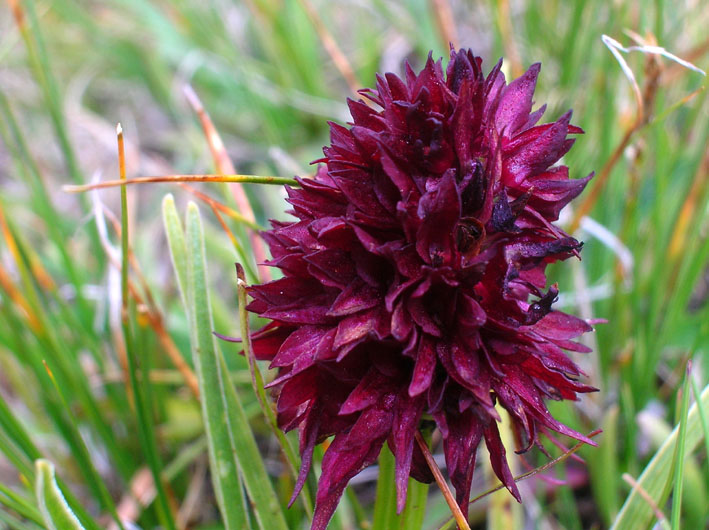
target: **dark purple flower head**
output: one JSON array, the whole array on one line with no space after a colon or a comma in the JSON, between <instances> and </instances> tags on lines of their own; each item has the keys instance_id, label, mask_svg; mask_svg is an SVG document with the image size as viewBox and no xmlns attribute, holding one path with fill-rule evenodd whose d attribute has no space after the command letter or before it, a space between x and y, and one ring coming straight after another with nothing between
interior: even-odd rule
<instances>
[{"instance_id":1,"label":"dark purple flower head","mask_svg":"<svg viewBox=\"0 0 709 530\"><path fill-rule=\"evenodd\" d=\"M453 51L446 71L430 58L418 75L407 64L405 81L390 73L378 77L376 89L361 91L379 110L359 101L348 101L354 122L346 127L331 123L331 142L314 179L299 179L300 189L287 189L296 222L273 222L273 229L264 234L273 255L270 265L281 269L285 277L251 289L249 310L273 321L253 336L255 353L280 371L270 386L277 392L278 422L285 431L299 426L302 466L294 498L302 487L311 463L314 445L334 435L323 461L313 529L325 528L350 478L375 461L385 440L395 455L399 510L404 507L408 476L427 482L433 479L413 436L425 418L434 420L441 433L448 471L465 514L478 446L484 439L495 474L519 501L498 429L496 403L510 413L521 452L538 443L540 434L552 430L591 444L591 440L554 420L545 406L545 399L576 399L577 393L595 390L579 382L580 371L563 350L589 351L572 339L592 329L584 320L551 309L558 292L555 285L546 289L546 265L576 255L582 245L553 224L562 208L582 191L589 179L569 180L568 167L555 165L575 142L567 136L583 132L570 123L570 111L555 122L536 126L546 107L532 112L533 94L540 67L538 63L508 85L498 63L485 78L480 59L467 50Z\"/></svg>"}]
</instances>

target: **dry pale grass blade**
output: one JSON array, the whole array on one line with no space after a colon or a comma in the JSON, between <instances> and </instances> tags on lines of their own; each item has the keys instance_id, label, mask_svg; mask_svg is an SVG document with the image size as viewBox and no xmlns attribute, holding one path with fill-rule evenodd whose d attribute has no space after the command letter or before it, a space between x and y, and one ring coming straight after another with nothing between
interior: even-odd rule
<instances>
[{"instance_id":1,"label":"dry pale grass blade","mask_svg":"<svg viewBox=\"0 0 709 530\"><path fill-rule=\"evenodd\" d=\"M705 54L709 53L709 38L697 45L697 46L681 54L688 63L695 63L701 59ZM680 64L677 63L670 66L663 72L662 81L663 85L670 85L680 77L683 75L684 67Z\"/></svg>"},{"instance_id":2,"label":"dry pale grass blade","mask_svg":"<svg viewBox=\"0 0 709 530\"><path fill-rule=\"evenodd\" d=\"M186 384L195 397L199 398L199 387L196 375L190 366L184 359L177 346L164 325L164 319L162 313L155 302L152 293L131 247L129 249L129 260L133 271L139 279L145 296L145 300L131 279L128 280L128 287L131 295L139 305L146 306L145 316L158 339L165 352L174 366L182 376ZM96 217L99 228L100 239L112 266L120 270L120 260L118 252L108 241L102 210ZM118 238L121 238L121 229L119 221L113 215L109 214L112 226ZM105 213L110 213L107 209Z\"/></svg>"},{"instance_id":3,"label":"dry pale grass blade","mask_svg":"<svg viewBox=\"0 0 709 530\"><path fill-rule=\"evenodd\" d=\"M497 9L497 13L498 27L501 35L504 48L506 61L510 65L510 69L513 77L520 77L524 72L522 65L521 58L514 36L514 31L512 27L510 8L510 4L509 0L500 0L496 3Z\"/></svg>"},{"instance_id":4,"label":"dry pale grass blade","mask_svg":"<svg viewBox=\"0 0 709 530\"><path fill-rule=\"evenodd\" d=\"M309 0L299 0L300 4L305 11L314 27L326 51L339 71L349 87L355 98L359 97L358 91L362 86L355 73L349 61L338 45L334 38L327 28L320 16Z\"/></svg>"},{"instance_id":5,"label":"dry pale grass blade","mask_svg":"<svg viewBox=\"0 0 709 530\"><path fill-rule=\"evenodd\" d=\"M459 48L459 40L452 8L448 0L431 0L432 8L435 16L438 29L443 39L447 45L452 45L455 49Z\"/></svg>"},{"instance_id":6,"label":"dry pale grass blade","mask_svg":"<svg viewBox=\"0 0 709 530\"><path fill-rule=\"evenodd\" d=\"M30 262L30 268L33 275L40 286L46 291L52 292L56 290L56 284L44 267L41 262L31 249L25 249L28 254L27 256ZM21 257L18 246L6 220L2 205L0 203L0 228L8 248L16 263L20 263Z\"/></svg>"},{"instance_id":7,"label":"dry pale grass blade","mask_svg":"<svg viewBox=\"0 0 709 530\"><path fill-rule=\"evenodd\" d=\"M180 183L181 187L197 198L201 200L214 210L226 215L256 231L264 229L254 221L248 219L243 215L237 211L225 205L217 200L189 185L185 183Z\"/></svg>"},{"instance_id":8,"label":"dry pale grass blade","mask_svg":"<svg viewBox=\"0 0 709 530\"><path fill-rule=\"evenodd\" d=\"M648 122L662 71L657 57L662 56L689 70L705 75L705 72L689 62L680 58L661 47L654 45L654 36L650 35L644 40L651 44L625 47L614 39L606 35L601 36L603 42L616 59L622 71L631 84L637 107L636 117L633 123L629 126L620 142L599 174L594 180L593 188L578 208L569 228L571 232L575 231L578 227L582 218L588 214L599 199L612 170L620 159L625 149L629 144L634 133ZM649 58L646 64L644 89L641 91L634 74L621 53L628 53L637 51L647 54Z\"/></svg>"},{"instance_id":9,"label":"dry pale grass blade","mask_svg":"<svg viewBox=\"0 0 709 530\"><path fill-rule=\"evenodd\" d=\"M709 151L707 151L695 174L689 191L683 203L671 237L668 249L669 259L674 260L680 256L685 248L690 226L694 226L693 221L698 209L700 200L709 175Z\"/></svg>"},{"instance_id":10,"label":"dry pale grass blade","mask_svg":"<svg viewBox=\"0 0 709 530\"><path fill-rule=\"evenodd\" d=\"M130 179L105 181L81 185L66 185L62 187L63 191L69 193L80 193L96 189L110 188L137 184L156 183L203 182L214 183L230 183L234 182L243 183L268 184L279 185L299 185L295 179L273 176L266 176L235 174L224 175L214 174L174 174L172 175L150 176L137 177Z\"/></svg>"},{"instance_id":11,"label":"dry pale grass blade","mask_svg":"<svg viewBox=\"0 0 709 530\"><path fill-rule=\"evenodd\" d=\"M184 87L185 96L199 119L212 155L217 174L235 174L236 170L228 154L222 139L198 96L189 84ZM264 243L258 233L254 232L252 227L249 238L261 279L268 282L271 278L270 270L266 265L260 265L268 259ZM255 214L242 185L238 183L233 183L229 186L239 211L246 222L256 224ZM224 224L220 217L220 221L224 227ZM211 204L213 211L215 207Z\"/></svg>"}]
</instances>

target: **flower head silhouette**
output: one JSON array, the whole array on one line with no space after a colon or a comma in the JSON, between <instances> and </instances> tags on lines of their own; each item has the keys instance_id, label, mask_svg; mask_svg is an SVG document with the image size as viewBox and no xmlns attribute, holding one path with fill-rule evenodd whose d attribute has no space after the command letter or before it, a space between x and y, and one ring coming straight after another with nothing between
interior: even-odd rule
<instances>
[{"instance_id":1,"label":"flower head silhouette","mask_svg":"<svg viewBox=\"0 0 709 530\"><path fill-rule=\"evenodd\" d=\"M551 308L558 294L556 286L546 287L546 265L576 255L582 245L553 224L562 208L582 191L590 178L570 180L567 167L556 164L582 131L570 123L570 111L554 122L537 126L546 106L532 112L534 90L540 69L539 63L507 85L499 63L484 77L480 59L467 50L452 51L446 71L430 57L418 74L407 64L404 80L390 73L377 78L376 89L360 91L377 109L361 101L348 101L353 120L348 126L331 123L331 139L314 179L298 179L301 188L287 190L295 222L272 222L272 229L264 234L274 258L268 263L284 272L280 279L250 288L250 310L272 321L252 337L256 358L269 360L279 375L270 385L276 392L279 424L284 431L299 427L302 466L294 498L303 486L316 444L334 435L324 456L312 528L325 529L350 478L376 460L385 441L395 455L398 508L403 509L409 475L423 482L433 479L413 436L424 420L432 420L440 431L449 475L465 514L478 446L484 439L495 474L519 501L498 428L498 406L508 410L521 452L539 443L539 435L551 430L593 444L588 438L554 420L544 403L548 399L576 399L577 394L595 390L577 380L582 374L564 351L587 352L588 348L572 340L592 328L583 320Z\"/></svg>"}]
</instances>

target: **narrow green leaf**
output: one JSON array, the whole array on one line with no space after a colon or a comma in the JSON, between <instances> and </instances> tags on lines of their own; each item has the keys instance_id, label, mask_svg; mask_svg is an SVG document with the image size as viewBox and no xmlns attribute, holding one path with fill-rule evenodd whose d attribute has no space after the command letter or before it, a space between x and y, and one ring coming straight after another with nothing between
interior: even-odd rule
<instances>
[{"instance_id":1,"label":"narrow green leaf","mask_svg":"<svg viewBox=\"0 0 709 530\"><path fill-rule=\"evenodd\" d=\"M661 446L638 479L639 486L659 505L663 504L667 485L672 479L674 452L679 435L680 426L677 426ZM648 527L654 516L652 509L647 502L637 490L633 489L626 500L610 530L629 530ZM709 385L707 385L687 414L685 448L687 454L691 454L702 440L703 434L699 411L699 407L705 408L709 406Z\"/></svg>"},{"instance_id":2,"label":"narrow green leaf","mask_svg":"<svg viewBox=\"0 0 709 530\"><path fill-rule=\"evenodd\" d=\"M36 506L27 499L6 486L0 484L0 503L13 510L22 516L35 522L38 524L42 524L42 518Z\"/></svg>"},{"instance_id":3,"label":"narrow green leaf","mask_svg":"<svg viewBox=\"0 0 709 530\"><path fill-rule=\"evenodd\" d=\"M121 254L122 258L121 269L121 317L130 382L133 393L138 424L138 436L155 484L157 495L157 501L156 505L159 519L161 524L170 530L177 529L166 492L161 474L162 465L151 415L152 407L149 396L144 391L144 387L139 384L139 376L147 380L147 373L143 373L139 363L132 324L128 283L129 265L129 241L127 195L125 186L121 186ZM122 127L118 123L117 132L120 180L126 181L124 145Z\"/></svg>"},{"instance_id":4,"label":"narrow green leaf","mask_svg":"<svg viewBox=\"0 0 709 530\"><path fill-rule=\"evenodd\" d=\"M193 302L195 275L194 261L203 263L201 248L197 257L189 256L185 237L172 195L167 195L163 201L163 218L173 265L182 299L190 325L190 339L192 346L193 360L200 388L200 401L207 439L212 481L223 521L227 529L249 528L236 457L236 448L231 437L226 408L220 364L216 359L217 355L210 331L208 337L199 337L198 319L205 320L202 324L211 331L211 314L208 304L208 294L205 289L199 293L202 311L193 311ZM197 236L197 244L201 244L201 229ZM203 265L197 272L204 276L205 270ZM201 284L206 283L202 277Z\"/></svg>"},{"instance_id":5,"label":"narrow green leaf","mask_svg":"<svg viewBox=\"0 0 709 530\"><path fill-rule=\"evenodd\" d=\"M85 528L70 508L56 482L55 478L54 467L52 463L43 459L38 459L35 463L36 474L35 491L41 514L45 524L49 530L85 530Z\"/></svg>"},{"instance_id":6,"label":"narrow green leaf","mask_svg":"<svg viewBox=\"0 0 709 530\"><path fill-rule=\"evenodd\" d=\"M408 487L407 500L405 508L401 515L399 528L402 530L416 530L422 528L425 515L429 486L428 484L422 483L410 478L408 482Z\"/></svg>"},{"instance_id":7,"label":"narrow green leaf","mask_svg":"<svg viewBox=\"0 0 709 530\"><path fill-rule=\"evenodd\" d=\"M183 228L175 206L174 198L172 194L168 194L163 198L162 207L163 220L174 270L177 278L178 288L189 320L191 318L190 311L192 306L191 301L187 298L190 294L188 288L188 269L187 250Z\"/></svg>"},{"instance_id":8,"label":"narrow green leaf","mask_svg":"<svg viewBox=\"0 0 709 530\"><path fill-rule=\"evenodd\" d=\"M706 412L703 407L699 407L698 412L699 410L700 419L702 427L705 447L705 451L708 459L709 457L709 420L707 416ZM700 389L697 382L694 378L690 378L693 393L696 400L700 393Z\"/></svg>"},{"instance_id":9,"label":"narrow green leaf","mask_svg":"<svg viewBox=\"0 0 709 530\"><path fill-rule=\"evenodd\" d=\"M212 431L215 442L219 449L211 463L213 472L218 471L223 478L227 476L226 468L222 467L225 462L230 470L235 463L238 467L260 527L266 530L288 529L285 520L239 398L229 379L226 363L215 341L210 303L207 285L207 271L204 247L202 222L197 205L191 202L187 209L186 232L188 267L188 283L192 294L190 298L193 302L191 329L193 340L193 352L202 394L201 399L207 432ZM236 505L235 499L227 499L226 495L234 495L235 489L222 489L220 505L223 511Z\"/></svg>"},{"instance_id":10,"label":"narrow green leaf","mask_svg":"<svg viewBox=\"0 0 709 530\"><path fill-rule=\"evenodd\" d=\"M680 525L681 507L685 453L685 444L687 424L687 417L689 405L691 371L691 362L689 360L686 371L684 384L682 388L682 401L681 410L679 418L679 432L676 445L674 461L675 472L674 475L674 490L672 503L671 524L673 530L678 530Z\"/></svg>"},{"instance_id":11,"label":"narrow green leaf","mask_svg":"<svg viewBox=\"0 0 709 530\"><path fill-rule=\"evenodd\" d=\"M376 497L372 525L372 530L389 530L396 527L396 499L395 478L395 458L389 449L386 445L382 448L378 460L379 472L377 483Z\"/></svg>"},{"instance_id":12,"label":"narrow green leaf","mask_svg":"<svg viewBox=\"0 0 709 530\"><path fill-rule=\"evenodd\" d=\"M1 509L0 510L0 522L4 523L9 528L13 530L36 530L42 528L43 525L39 526L35 524L31 523L27 523ZM1 524L0 526L3 530L7 527Z\"/></svg>"},{"instance_id":13,"label":"narrow green leaf","mask_svg":"<svg viewBox=\"0 0 709 530\"><path fill-rule=\"evenodd\" d=\"M425 512L429 485L420 483L413 479L409 479L408 485L406 505L402 514L397 514L397 497L395 483L395 458L385 443L380 453L378 462L379 466L379 475L377 481L377 491L372 526L372 530L389 530L397 528L404 530L416 530L422 528Z\"/></svg>"}]
</instances>

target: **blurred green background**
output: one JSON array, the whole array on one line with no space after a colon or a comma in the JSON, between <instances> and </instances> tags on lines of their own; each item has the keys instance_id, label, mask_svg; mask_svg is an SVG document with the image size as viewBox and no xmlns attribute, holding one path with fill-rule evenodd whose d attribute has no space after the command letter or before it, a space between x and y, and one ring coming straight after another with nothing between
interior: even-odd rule
<instances>
[{"instance_id":1,"label":"blurred green background","mask_svg":"<svg viewBox=\"0 0 709 530\"><path fill-rule=\"evenodd\" d=\"M287 176L308 174L328 139L327 120L348 121L346 100L353 88L373 86L375 72L401 72L405 59L421 68L429 51L446 60L449 40L482 56L486 73L501 56L507 78L519 76L532 62L543 62L535 98L548 106L547 121L572 108L575 123L586 131L564 160L575 179L596 171L597 176L561 221L586 242L581 261L555 265L552 276L561 286L560 306L585 318L607 319L588 340L595 353L577 359L600 392L575 403L549 405L557 417L585 433L600 427L599 448L579 451L587 465L569 460L545 473L553 479L523 481L524 507L513 506L504 498L474 504L470 515L478 526L503 527L525 519L530 528L606 528L614 521L631 487L624 474L637 478L682 416L680 404L688 359L695 390L709 381L709 105L704 87L707 78L667 58L641 51L619 52L637 81L636 89L602 39L604 33L626 46L659 46L705 70L709 67L709 8L705 2L569 0L470 2L451 0L286 0L138 1L10 0L0 10L0 453L0 527L34 528L30 462L43 455L53 461L66 486L86 510L108 526L106 492L142 528L153 528L159 519L152 505L129 500L131 487L150 498L151 481L136 431L144 428L133 413L120 329L120 278L110 258L121 242L112 222L121 215L118 189L80 195L63 193L62 185L118 178L115 127L120 120L125 133L128 176L216 172L209 142L183 90L190 84L210 116L238 173ZM137 292L136 342L160 459L167 468L171 504L182 527L218 528L219 516L208 476L205 441L198 404L168 350L190 362L188 326L176 287L159 209L164 193L173 192L181 212L193 193L176 185L152 184L128 188L131 242L137 264L131 273ZM233 261L246 261L255 272L246 225L224 213L228 233L202 199L215 330L230 335L239 335ZM689 423L687 465L671 467L671 482L659 484L659 509L670 520L670 488L683 482L682 519L685 528L705 528L709 520L707 454L701 440L707 424ZM289 498L293 483L252 392L247 366L236 345L221 345L282 504ZM376 473L364 473L339 510L332 528L365 528L372 509ZM244 185L259 225L271 218L286 218L282 191L277 187ZM431 489L424 528L437 528L448 516L442 497ZM232 209L238 206L226 184L206 184L194 187ZM536 452L513 464L519 474L548 460ZM298 504L286 515L292 528L302 528L307 518ZM472 491L483 491L491 479L480 469Z\"/></svg>"}]
</instances>

